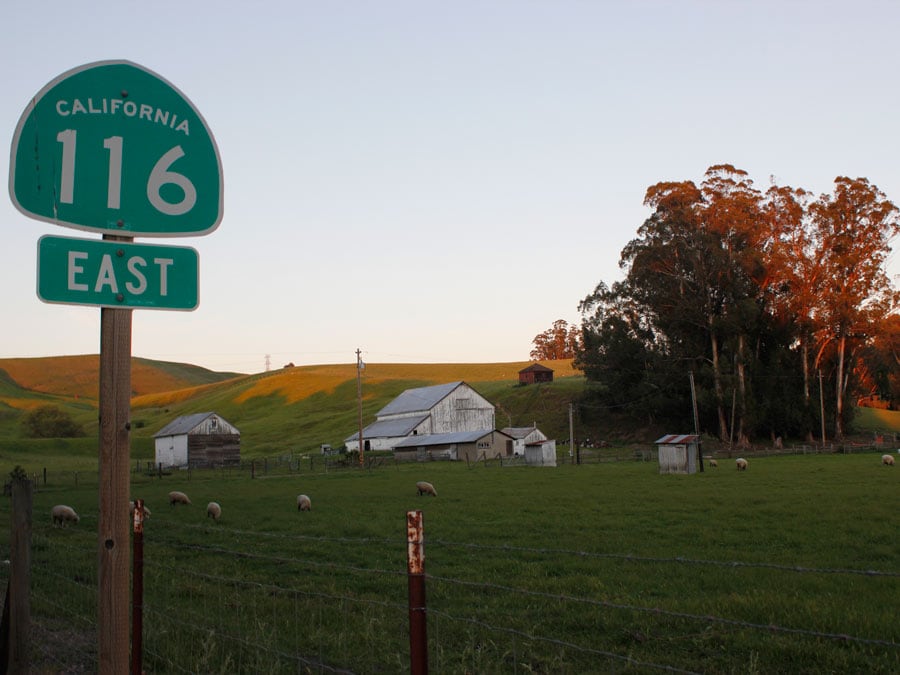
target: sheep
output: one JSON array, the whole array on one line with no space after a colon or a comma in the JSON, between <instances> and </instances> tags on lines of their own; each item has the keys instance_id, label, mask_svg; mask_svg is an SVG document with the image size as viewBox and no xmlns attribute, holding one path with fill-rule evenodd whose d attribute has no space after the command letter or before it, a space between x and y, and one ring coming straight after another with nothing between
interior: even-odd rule
<instances>
[{"instance_id":1,"label":"sheep","mask_svg":"<svg viewBox=\"0 0 900 675\"><path fill-rule=\"evenodd\" d=\"M77 524L79 522L80 518L72 507L65 505L56 505L51 510L51 518L54 526L65 527L68 522Z\"/></svg>"},{"instance_id":2,"label":"sheep","mask_svg":"<svg viewBox=\"0 0 900 675\"><path fill-rule=\"evenodd\" d=\"M717 468L718 466L716 459L710 458L708 461L709 466L712 468Z\"/></svg>"},{"instance_id":3,"label":"sheep","mask_svg":"<svg viewBox=\"0 0 900 675\"><path fill-rule=\"evenodd\" d=\"M133 518L135 509L135 501L129 501L129 513L131 518ZM145 518L151 516L151 510L144 504L143 510L143 514Z\"/></svg>"},{"instance_id":4,"label":"sheep","mask_svg":"<svg viewBox=\"0 0 900 675\"><path fill-rule=\"evenodd\" d=\"M747 470L749 464L747 460L743 458L736 458L736 467L738 471L743 471Z\"/></svg>"},{"instance_id":5,"label":"sheep","mask_svg":"<svg viewBox=\"0 0 900 675\"><path fill-rule=\"evenodd\" d=\"M886 466L893 466L895 461L893 457L889 454L884 454L881 459L882 459L882 464Z\"/></svg>"},{"instance_id":6,"label":"sheep","mask_svg":"<svg viewBox=\"0 0 900 675\"><path fill-rule=\"evenodd\" d=\"M297 507L298 511L311 511L311 501L309 497L305 494L301 494L297 496Z\"/></svg>"},{"instance_id":7,"label":"sheep","mask_svg":"<svg viewBox=\"0 0 900 675\"><path fill-rule=\"evenodd\" d=\"M437 495L436 491L434 487L431 483L424 481L420 481L416 483L417 495L430 495L436 497Z\"/></svg>"},{"instance_id":8,"label":"sheep","mask_svg":"<svg viewBox=\"0 0 900 675\"><path fill-rule=\"evenodd\" d=\"M221 516L221 506L216 502L209 502L207 506L207 517L210 517L214 519L217 523Z\"/></svg>"},{"instance_id":9,"label":"sheep","mask_svg":"<svg viewBox=\"0 0 900 675\"><path fill-rule=\"evenodd\" d=\"M168 494L168 498L171 506L178 504L191 505L192 503L191 501L185 493L178 491L173 491Z\"/></svg>"}]
</instances>

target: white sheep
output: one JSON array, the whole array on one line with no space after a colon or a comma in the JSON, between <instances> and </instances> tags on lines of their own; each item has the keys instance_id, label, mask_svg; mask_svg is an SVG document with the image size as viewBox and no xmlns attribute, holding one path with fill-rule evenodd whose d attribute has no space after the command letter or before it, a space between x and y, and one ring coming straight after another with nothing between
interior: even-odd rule
<instances>
[{"instance_id":1,"label":"white sheep","mask_svg":"<svg viewBox=\"0 0 900 675\"><path fill-rule=\"evenodd\" d=\"M214 519L214 521L218 521L221 516L221 506L216 502L209 502L207 506L207 517L210 517Z\"/></svg>"},{"instance_id":2,"label":"white sheep","mask_svg":"<svg viewBox=\"0 0 900 675\"><path fill-rule=\"evenodd\" d=\"M881 459L882 459L882 464L886 466L893 466L894 464L894 457L889 454L884 454Z\"/></svg>"},{"instance_id":3,"label":"white sheep","mask_svg":"<svg viewBox=\"0 0 900 675\"><path fill-rule=\"evenodd\" d=\"M78 523L80 519L78 515L72 507L65 505L55 505L51 510L51 517L53 524L61 527L65 527L67 523Z\"/></svg>"},{"instance_id":4,"label":"white sheep","mask_svg":"<svg viewBox=\"0 0 900 675\"><path fill-rule=\"evenodd\" d=\"M129 501L129 513L131 518L133 519L135 508L135 501ZM151 516L151 510L144 504L143 511L144 517L148 517Z\"/></svg>"},{"instance_id":5,"label":"white sheep","mask_svg":"<svg viewBox=\"0 0 900 675\"><path fill-rule=\"evenodd\" d=\"M740 471L744 471L748 469L749 464L747 460L743 458L736 458L736 468Z\"/></svg>"},{"instance_id":6,"label":"white sheep","mask_svg":"<svg viewBox=\"0 0 900 675\"><path fill-rule=\"evenodd\" d=\"M716 459L709 458L708 463L711 468L717 468L718 466Z\"/></svg>"},{"instance_id":7,"label":"white sheep","mask_svg":"<svg viewBox=\"0 0 900 675\"><path fill-rule=\"evenodd\" d=\"M420 481L416 483L417 495L430 495L436 497L437 495L436 491L434 487L431 483L424 481Z\"/></svg>"},{"instance_id":8,"label":"white sheep","mask_svg":"<svg viewBox=\"0 0 900 675\"><path fill-rule=\"evenodd\" d=\"M191 505L193 503L191 501L185 493L178 491L173 491L168 494L169 503L173 506L177 504Z\"/></svg>"},{"instance_id":9,"label":"white sheep","mask_svg":"<svg viewBox=\"0 0 900 675\"><path fill-rule=\"evenodd\" d=\"M298 511L311 511L311 501L309 497L305 494L301 494L297 496L297 507Z\"/></svg>"}]
</instances>

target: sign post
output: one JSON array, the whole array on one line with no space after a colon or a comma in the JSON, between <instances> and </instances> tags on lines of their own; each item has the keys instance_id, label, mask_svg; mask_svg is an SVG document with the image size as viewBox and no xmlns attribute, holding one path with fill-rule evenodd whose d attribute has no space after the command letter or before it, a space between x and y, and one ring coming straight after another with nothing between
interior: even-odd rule
<instances>
[{"instance_id":1,"label":"sign post","mask_svg":"<svg viewBox=\"0 0 900 675\"><path fill-rule=\"evenodd\" d=\"M31 99L17 124L10 155L9 191L12 202L25 216L57 225L101 233L104 241L43 237L39 244L38 294L44 301L101 306L99 393L98 660L100 674L124 674L129 668L129 494L132 307L193 310L197 305L197 255L191 248L133 245L134 236L170 237L207 235L218 227L223 215L223 181L221 163L215 141L199 111L178 89L150 70L128 61L105 61L79 66L55 78Z\"/></svg>"}]
</instances>

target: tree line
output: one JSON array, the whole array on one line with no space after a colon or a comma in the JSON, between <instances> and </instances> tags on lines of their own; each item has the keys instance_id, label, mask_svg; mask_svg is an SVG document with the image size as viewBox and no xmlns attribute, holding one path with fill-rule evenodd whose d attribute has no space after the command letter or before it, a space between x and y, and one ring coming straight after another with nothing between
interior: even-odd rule
<instances>
[{"instance_id":1,"label":"tree line","mask_svg":"<svg viewBox=\"0 0 900 675\"><path fill-rule=\"evenodd\" d=\"M579 303L583 324L574 350L575 365L586 373L591 400L598 408L619 410L685 428L691 420L690 375L695 379L702 429L726 441L745 442L760 436L817 438L826 427L829 438L843 438L857 397L866 395L889 400L897 396L900 320L895 312L898 296L885 270L891 240L900 230L900 215L894 204L865 178L836 177L832 192L815 197L807 190L772 184L764 191L755 188L747 173L728 164L709 167L700 186L691 181L662 182L648 188L644 203L653 211L619 255L625 278L610 285L602 282ZM567 327L554 325L557 343L571 344Z\"/></svg>"}]
</instances>

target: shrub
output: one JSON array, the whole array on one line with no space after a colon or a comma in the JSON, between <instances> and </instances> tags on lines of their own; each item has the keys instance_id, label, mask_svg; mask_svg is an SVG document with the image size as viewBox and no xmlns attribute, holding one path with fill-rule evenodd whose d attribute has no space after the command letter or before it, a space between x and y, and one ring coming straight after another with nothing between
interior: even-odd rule
<instances>
[{"instance_id":1,"label":"shrub","mask_svg":"<svg viewBox=\"0 0 900 675\"><path fill-rule=\"evenodd\" d=\"M24 436L31 438L71 438L85 436L85 432L80 425L75 422L68 413L55 406L45 405L28 412L22 419L22 425Z\"/></svg>"}]
</instances>

